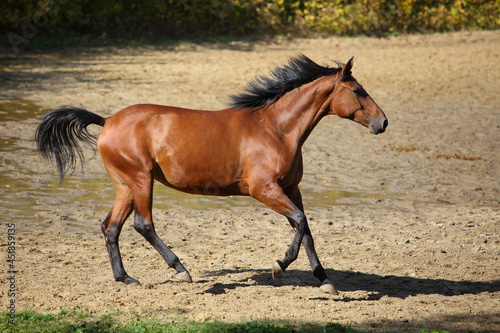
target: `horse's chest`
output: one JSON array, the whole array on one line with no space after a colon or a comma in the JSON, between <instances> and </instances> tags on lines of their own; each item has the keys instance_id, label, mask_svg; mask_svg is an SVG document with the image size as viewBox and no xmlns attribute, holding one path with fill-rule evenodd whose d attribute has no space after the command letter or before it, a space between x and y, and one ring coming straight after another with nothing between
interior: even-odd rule
<instances>
[{"instance_id":1,"label":"horse's chest","mask_svg":"<svg viewBox=\"0 0 500 333\"><path fill-rule=\"evenodd\" d=\"M283 188L291 186L298 185L302 179L303 173L303 169L302 156L300 152L288 161L283 161L279 167L278 174L278 181Z\"/></svg>"}]
</instances>

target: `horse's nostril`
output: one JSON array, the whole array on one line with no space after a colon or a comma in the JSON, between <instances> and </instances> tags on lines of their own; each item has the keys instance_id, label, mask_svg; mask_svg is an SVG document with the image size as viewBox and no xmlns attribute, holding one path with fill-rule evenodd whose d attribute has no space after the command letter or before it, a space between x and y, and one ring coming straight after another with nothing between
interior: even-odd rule
<instances>
[{"instance_id":1,"label":"horse's nostril","mask_svg":"<svg viewBox=\"0 0 500 333\"><path fill-rule=\"evenodd\" d=\"M383 129L385 130L387 128L388 124L388 120L386 118L383 123Z\"/></svg>"}]
</instances>

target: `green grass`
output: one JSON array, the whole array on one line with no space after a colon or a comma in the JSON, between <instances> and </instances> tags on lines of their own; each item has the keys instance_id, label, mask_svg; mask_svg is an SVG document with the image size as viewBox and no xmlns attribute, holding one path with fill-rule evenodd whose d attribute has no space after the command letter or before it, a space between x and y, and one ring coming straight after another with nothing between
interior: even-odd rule
<instances>
[{"instance_id":1,"label":"green grass","mask_svg":"<svg viewBox=\"0 0 500 333\"><path fill-rule=\"evenodd\" d=\"M250 332L254 333L267 332L283 333L288 332L323 332L346 333L362 333L348 326L334 323L323 325L303 323L299 324L282 321L277 322L265 321L252 321L237 323L227 323L215 321L198 322L185 320L181 318L167 319L159 319L150 313L130 314L126 322L122 322L119 317L128 317L118 312L113 312L102 315L93 314L88 311L62 311L57 314L46 314L25 310L16 314L14 324L10 324L10 317L8 313L4 312L0 314L0 332L17 332L21 333L30 332L46 333L50 332L79 333L89 333L93 332L114 333L170 332L174 333L195 332Z\"/></svg>"},{"instance_id":2,"label":"green grass","mask_svg":"<svg viewBox=\"0 0 500 333\"><path fill-rule=\"evenodd\" d=\"M429 331L431 332L426 331L422 331L419 333L451 333L450 331L438 329L437 330ZM481 333L480 331L476 331L475 333ZM470 332L472 332L471 330Z\"/></svg>"},{"instance_id":3,"label":"green grass","mask_svg":"<svg viewBox=\"0 0 500 333\"><path fill-rule=\"evenodd\" d=\"M109 311L104 314L99 315L86 310L63 310L56 314L41 313L25 310L16 314L14 324L11 324L8 312L0 312L0 333L6 332L26 333L30 332L45 333L59 332L70 333L150 333L193 333L197 332L206 333L215 332L219 333L230 332L272 333L307 332L311 333L320 332L345 333L364 333L349 326L336 323L329 323L325 325L282 321L251 321L235 323L228 323L216 321L187 321L174 312L171 313L172 317L160 319L150 312L131 312L127 314L117 311ZM445 330L437 329L430 331L420 331L420 333L451 333Z\"/></svg>"}]
</instances>

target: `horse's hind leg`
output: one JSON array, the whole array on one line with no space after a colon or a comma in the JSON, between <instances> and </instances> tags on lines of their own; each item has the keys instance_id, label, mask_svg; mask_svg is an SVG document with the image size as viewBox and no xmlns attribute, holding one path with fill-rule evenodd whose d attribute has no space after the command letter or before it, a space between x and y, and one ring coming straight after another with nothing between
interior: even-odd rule
<instances>
[{"instance_id":1,"label":"horse's hind leg","mask_svg":"<svg viewBox=\"0 0 500 333\"><path fill-rule=\"evenodd\" d=\"M177 273L175 277L177 280L187 282L192 282L190 274L181 263L179 259L165 244L158 236L155 230L152 218L152 202L153 180L152 173L148 173L147 175L141 174L140 177L135 178L136 184L131 188L134 199L135 207L135 211L134 228L158 251L168 264L168 266L175 269Z\"/></svg>"},{"instance_id":2,"label":"horse's hind leg","mask_svg":"<svg viewBox=\"0 0 500 333\"><path fill-rule=\"evenodd\" d=\"M114 277L116 281L121 281L128 285L131 284L138 284L139 282L135 279L131 278L126 272L123 266L118 241L121 230L125 221L131 213L133 209L133 200L130 191L126 185L115 178L111 177L115 186L116 192L116 198L111 210L101 225L101 229L105 239Z\"/></svg>"}]
</instances>

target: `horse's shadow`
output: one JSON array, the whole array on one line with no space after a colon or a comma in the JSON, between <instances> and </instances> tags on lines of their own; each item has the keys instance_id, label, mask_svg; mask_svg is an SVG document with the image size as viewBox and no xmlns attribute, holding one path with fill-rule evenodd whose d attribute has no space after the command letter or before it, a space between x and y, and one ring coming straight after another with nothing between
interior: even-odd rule
<instances>
[{"instance_id":1,"label":"horse's shadow","mask_svg":"<svg viewBox=\"0 0 500 333\"><path fill-rule=\"evenodd\" d=\"M438 294L446 296L451 296L469 294L476 294L484 292L500 292L500 280L489 282L459 281L454 281L443 279L435 279L388 275L384 276L360 272L342 271L337 271L329 269L327 273L333 280L338 290L342 292L364 291L369 293L368 297L356 298L345 297L339 301L368 300L377 300L385 296L405 299L409 296L432 294ZM272 280L270 270L256 269L249 269L237 270L223 269L215 271L206 272L205 277L215 276L234 275L250 272L254 274L249 277L245 274L245 278L226 284L217 282L203 293L222 294L229 290L239 287L248 287L255 284L267 286L319 286L310 272L298 270L288 270L278 279Z\"/></svg>"}]
</instances>

